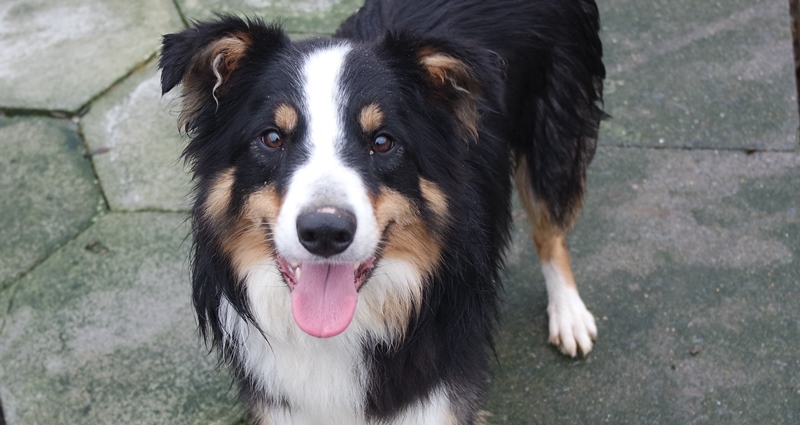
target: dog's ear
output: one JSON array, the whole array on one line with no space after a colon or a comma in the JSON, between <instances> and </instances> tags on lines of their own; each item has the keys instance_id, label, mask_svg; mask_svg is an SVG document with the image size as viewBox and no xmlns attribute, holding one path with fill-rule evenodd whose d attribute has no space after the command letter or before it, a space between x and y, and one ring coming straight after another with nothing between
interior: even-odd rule
<instances>
[{"instance_id":1,"label":"dog's ear","mask_svg":"<svg viewBox=\"0 0 800 425\"><path fill-rule=\"evenodd\" d=\"M477 140L480 127L481 114L487 110L496 111L502 110L504 65L502 59L497 55L479 46L475 46L443 40L431 39L418 39L414 35L388 35L384 42L388 44L390 50L401 50L404 56L415 58L417 66L421 71L432 100L448 108L458 120L460 136L466 140Z\"/></svg>"},{"instance_id":2,"label":"dog's ear","mask_svg":"<svg viewBox=\"0 0 800 425\"><path fill-rule=\"evenodd\" d=\"M428 81L439 101L443 101L449 104L460 123L462 137L467 137L473 140L478 140L479 117L477 103L482 96L483 90L472 68L468 62L452 54L430 46L424 46L417 51L417 60L425 71Z\"/></svg>"},{"instance_id":3,"label":"dog's ear","mask_svg":"<svg viewBox=\"0 0 800 425\"><path fill-rule=\"evenodd\" d=\"M261 20L250 20L246 21L234 16L220 16L217 21L196 23L190 28L178 33L164 35L160 59L162 94L166 93L180 83L182 87L182 102L179 125L187 131L194 127L195 121L202 108L210 103L217 103L220 95L224 93L234 73L243 66L250 52L258 51L261 56L273 53L288 43L288 38L279 27L265 25Z\"/></svg>"}]
</instances>

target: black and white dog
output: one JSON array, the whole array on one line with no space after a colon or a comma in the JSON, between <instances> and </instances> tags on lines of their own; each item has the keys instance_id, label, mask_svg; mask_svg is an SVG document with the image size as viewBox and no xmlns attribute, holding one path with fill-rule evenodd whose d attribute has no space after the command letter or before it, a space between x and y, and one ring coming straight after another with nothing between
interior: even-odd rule
<instances>
[{"instance_id":1,"label":"black and white dog","mask_svg":"<svg viewBox=\"0 0 800 425\"><path fill-rule=\"evenodd\" d=\"M260 424L480 424L498 305L502 254L508 242L512 175L534 228L533 237L545 275L549 301L550 341L570 356L591 351L596 323L577 293L564 238L582 206L586 168L595 152L604 74L597 8L593 0L370 0L331 37L292 42L278 26L227 16L164 37L160 63L164 93L182 83L181 125L191 138L184 154L193 167L197 193L193 213L193 299L202 332L231 367L243 399Z\"/></svg>"}]
</instances>

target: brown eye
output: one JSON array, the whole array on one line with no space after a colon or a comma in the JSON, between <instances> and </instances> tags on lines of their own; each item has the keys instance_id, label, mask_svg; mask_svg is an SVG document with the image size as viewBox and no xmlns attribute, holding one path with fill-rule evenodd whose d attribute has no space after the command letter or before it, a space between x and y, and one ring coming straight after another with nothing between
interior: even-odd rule
<instances>
[{"instance_id":1,"label":"brown eye","mask_svg":"<svg viewBox=\"0 0 800 425\"><path fill-rule=\"evenodd\" d=\"M394 141L387 136L383 135L379 135L373 140L371 148L371 153L385 153L391 150L394 146Z\"/></svg>"},{"instance_id":2,"label":"brown eye","mask_svg":"<svg viewBox=\"0 0 800 425\"><path fill-rule=\"evenodd\" d=\"M259 137L259 141L263 143L266 146L273 149L280 149L283 145L283 141L282 137L280 133L274 130L269 130L263 134Z\"/></svg>"}]
</instances>

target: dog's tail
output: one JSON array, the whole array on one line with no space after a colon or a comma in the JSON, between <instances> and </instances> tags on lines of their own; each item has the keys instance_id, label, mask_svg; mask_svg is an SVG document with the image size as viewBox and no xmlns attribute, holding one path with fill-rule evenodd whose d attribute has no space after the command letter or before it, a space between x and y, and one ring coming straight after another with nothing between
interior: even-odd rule
<instances>
[{"instance_id":1,"label":"dog's tail","mask_svg":"<svg viewBox=\"0 0 800 425\"><path fill-rule=\"evenodd\" d=\"M600 122L606 116L602 109L602 94L605 69L602 60L602 45L598 34L600 22L597 6L593 0L572 0L556 2L542 2L550 6L546 24L537 29L538 39L524 58L522 71L509 76L507 92L513 132L510 138L516 155L518 188L523 198L534 202L545 212L553 225L565 231L571 226L582 206L587 166L594 156Z\"/></svg>"}]
</instances>

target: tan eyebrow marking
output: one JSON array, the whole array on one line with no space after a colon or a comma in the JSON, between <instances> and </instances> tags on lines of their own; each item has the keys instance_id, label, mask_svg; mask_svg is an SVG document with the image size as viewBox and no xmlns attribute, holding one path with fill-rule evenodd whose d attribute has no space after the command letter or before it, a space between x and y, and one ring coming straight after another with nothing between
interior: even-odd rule
<instances>
[{"instance_id":1,"label":"tan eyebrow marking","mask_svg":"<svg viewBox=\"0 0 800 425\"><path fill-rule=\"evenodd\" d=\"M369 133L376 131L383 125L383 120L384 116L379 106L375 103L371 103L364 107L360 112L359 121L364 132Z\"/></svg>"},{"instance_id":2,"label":"tan eyebrow marking","mask_svg":"<svg viewBox=\"0 0 800 425\"><path fill-rule=\"evenodd\" d=\"M283 103L275 109L275 122L280 129L284 132L289 133L295 130L298 122L298 115L296 109L290 105Z\"/></svg>"}]
</instances>

